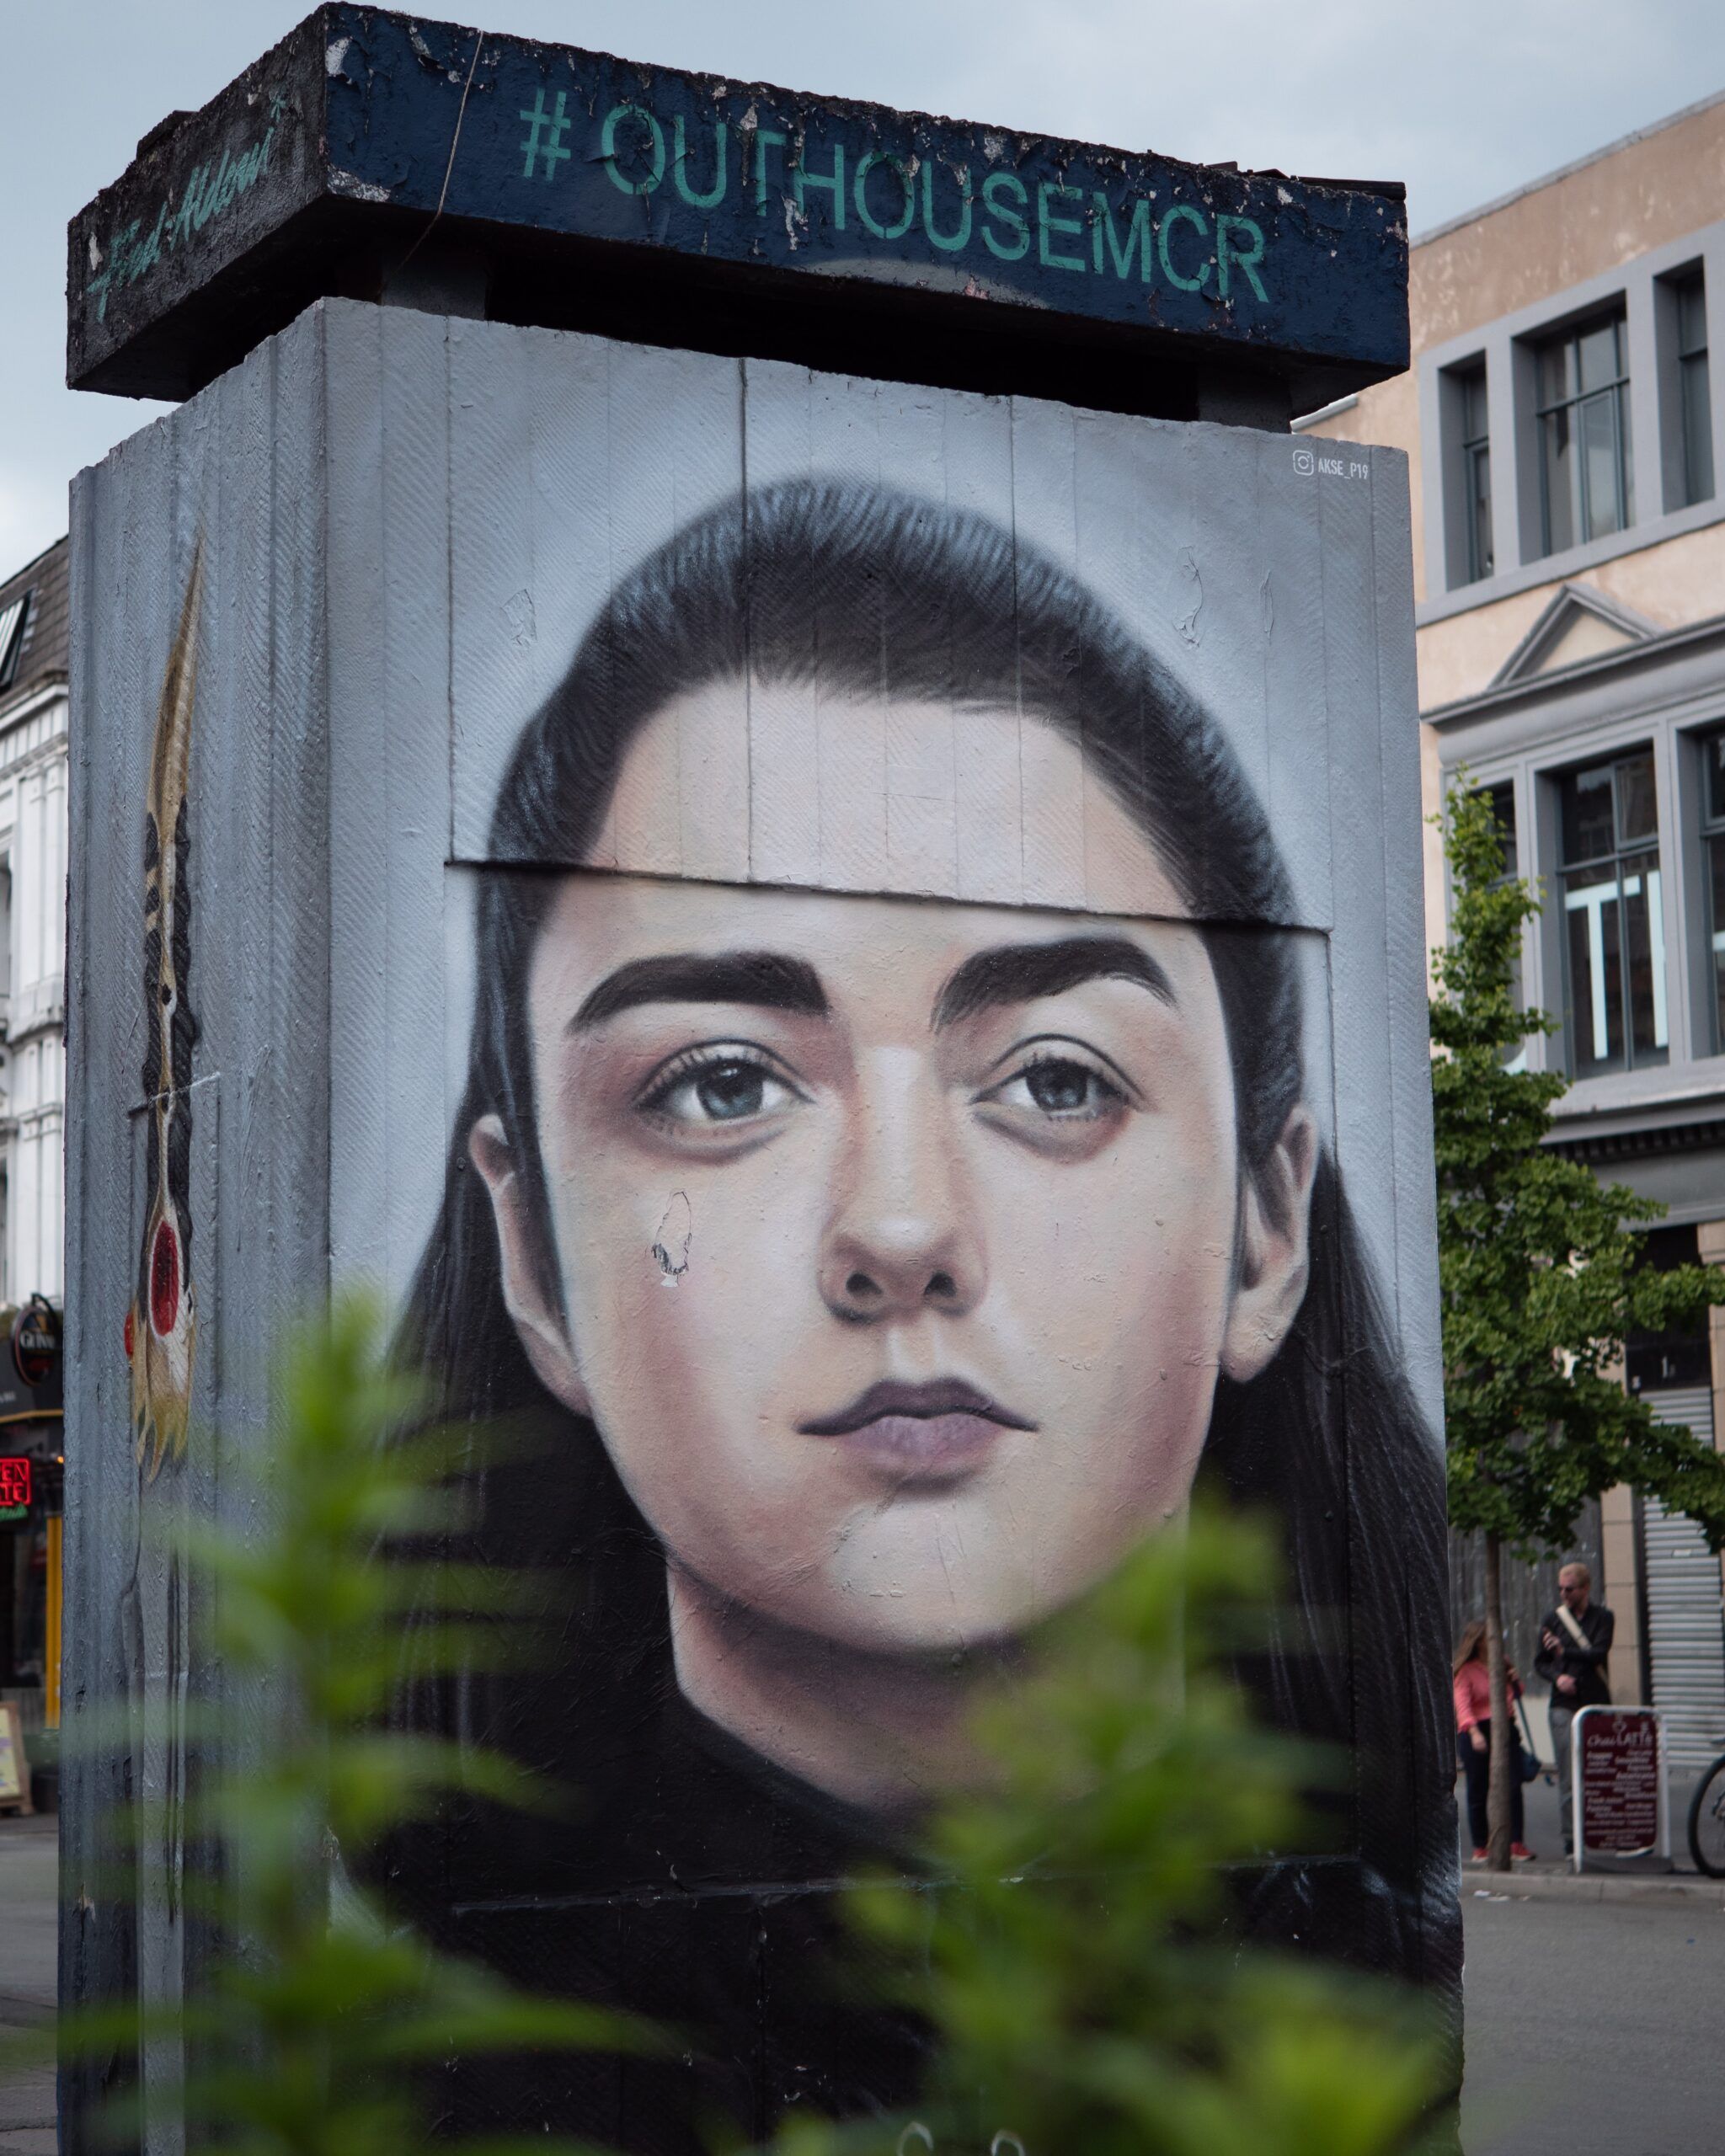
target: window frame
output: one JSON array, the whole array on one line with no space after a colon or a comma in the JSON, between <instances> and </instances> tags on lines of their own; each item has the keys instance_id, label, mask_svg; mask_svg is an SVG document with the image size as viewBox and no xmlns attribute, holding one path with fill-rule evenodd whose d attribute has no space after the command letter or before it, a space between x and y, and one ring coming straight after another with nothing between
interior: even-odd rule
<instances>
[{"instance_id":1,"label":"window frame","mask_svg":"<svg viewBox=\"0 0 1725 2156\"><path fill-rule=\"evenodd\" d=\"M1672 867L1660 814L1659 744L1657 735L1636 737L1544 774L1552 795L1557 941L1562 990L1563 1062L1573 1083L1628 1079L1639 1073L1669 1068L1674 1061L1674 1001L1671 985L1671 954L1665 932L1666 881ZM1609 1007L1609 981L1593 984L1587 1009L1580 1004L1572 953L1571 916L1583 909L1572 905L1571 878L1592 874L1591 891L1609 878L1616 893L1599 907L1599 946L1589 953L1591 965L1605 959L1604 905L1616 910L1616 961L1621 1033L1615 1063L1590 1054L1584 1060L1605 1066L1583 1070L1579 1043L1590 1016L1597 1043L1600 1010ZM1568 789L1586 775L1604 770L1610 774L1611 851L1571 857L1565 813ZM1637 1054L1629 903L1642 897L1646 910L1653 1049ZM1644 756L1648 761L1653 820L1650 837L1624 841L1620 774L1626 765ZM1639 893L1626 888L1632 880L1644 883ZM1652 867L1636 867L1651 857Z\"/></svg>"},{"instance_id":2,"label":"window frame","mask_svg":"<svg viewBox=\"0 0 1725 2156\"><path fill-rule=\"evenodd\" d=\"M1674 307L1673 350L1675 366L1674 413L1680 478L1680 508L1691 508L1714 497L1717 477L1712 424L1710 346L1705 266L1698 264L1669 281ZM1699 342L1685 344L1685 302L1698 301ZM1699 381L1701 424L1696 425L1693 385Z\"/></svg>"},{"instance_id":3,"label":"window frame","mask_svg":"<svg viewBox=\"0 0 1725 2156\"><path fill-rule=\"evenodd\" d=\"M1466 583L1482 582L1493 574L1495 551L1491 484L1491 443L1487 366L1482 358L1473 367L1456 371L1456 384L1459 393L1461 478L1465 549L1464 563ZM1481 472L1484 474L1483 494L1478 483ZM1483 504L1483 535L1481 529L1481 501Z\"/></svg>"},{"instance_id":4,"label":"window frame","mask_svg":"<svg viewBox=\"0 0 1725 2156\"><path fill-rule=\"evenodd\" d=\"M34 589L28 589L0 605L0 694L14 686L26 633L31 617Z\"/></svg>"},{"instance_id":5,"label":"window frame","mask_svg":"<svg viewBox=\"0 0 1725 2156\"><path fill-rule=\"evenodd\" d=\"M1669 284L1701 269L1712 299L1725 293L1725 216L1585 278L1550 291L1425 348L1415 358L1425 581L1417 598L1416 621L1422 627L1566 578L1589 575L1612 560L1725 522L1725 365L1709 371L1716 483L1713 497L1683 506L1676 424L1675 307ZM1534 355L1539 346L1578 323L1620 310L1626 318L1634 507L1632 526L1557 553L1545 552L1535 405L1541 403ZM1467 579L1459 448L1462 435L1455 374L1477 367L1486 362L1492 442L1493 574L1476 582ZM1725 354L1725 329L1715 340Z\"/></svg>"},{"instance_id":6,"label":"window frame","mask_svg":"<svg viewBox=\"0 0 1725 2156\"><path fill-rule=\"evenodd\" d=\"M1725 906L1716 910L1712 864L1715 845L1725 851L1725 771L1720 774L1721 807L1713 809L1714 788L1710 750L1715 742L1725 743L1725 722L1718 722L1698 729L1691 737L1695 759L1688 767L1695 777L1696 814L1694 824L1700 851L1702 949L1706 959L1709 1054L1725 1054L1725 974L1722 974L1721 959L1725 959Z\"/></svg>"},{"instance_id":7,"label":"window frame","mask_svg":"<svg viewBox=\"0 0 1725 2156\"><path fill-rule=\"evenodd\" d=\"M1621 298L1616 304L1567 323L1533 343L1535 452L1539 479L1542 556L1566 552L1631 530L1634 525L1633 441L1629 403L1631 382L1627 307ZM1584 451L1582 416L1585 408L1603 405L1610 414L1616 521L1604 531L1593 530L1590 463ZM1550 448L1557 419L1566 414L1569 422L1569 454L1573 462L1575 531L1560 545L1553 538L1554 460ZM1614 372L1610 381L1583 386L1580 350L1583 341L1608 328L1612 331ZM1563 394L1545 400L1542 382L1548 357L1559 350L1564 355L1566 386Z\"/></svg>"}]
</instances>

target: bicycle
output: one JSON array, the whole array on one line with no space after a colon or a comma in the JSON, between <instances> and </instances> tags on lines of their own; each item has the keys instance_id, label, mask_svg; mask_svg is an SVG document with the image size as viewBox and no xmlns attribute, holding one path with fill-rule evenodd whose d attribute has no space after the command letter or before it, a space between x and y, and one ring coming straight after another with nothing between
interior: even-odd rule
<instances>
[{"instance_id":1,"label":"bicycle","mask_svg":"<svg viewBox=\"0 0 1725 2156\"><path fill-rule=\"evenodd\" d=\"M1704 1772L1692 1795L1688 1817L1688 1838L1690 1854L1699 1871L1712 1878L1725 1878L1725 1753L1720 1754Z\"/></svg>"}]
</instances>

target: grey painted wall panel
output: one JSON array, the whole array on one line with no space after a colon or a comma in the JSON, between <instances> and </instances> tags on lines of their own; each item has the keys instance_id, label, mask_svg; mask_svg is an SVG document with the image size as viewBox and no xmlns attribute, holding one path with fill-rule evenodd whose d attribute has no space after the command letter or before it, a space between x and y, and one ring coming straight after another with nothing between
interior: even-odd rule
<instances>
[{"instance_id":1,"label":"grey painted wall panel","mask_svg":"<svg viewBox=\"0 0 1725 2156\"><path fill-rule=\"evenodd\" d=\"M204 1614L178 1551L177 1522L221 1513L243 1530L261 1495L222 1462L243 1456L267 1412L265 1348L286 1319L321 1298L327 1273L325 904L321 540L322 378L304 360L318 327L302 323L184 410L125 445L76 488L77 615L71 983L77 1114L69 1120L69 1239L75 1314L68 1356L68 1701L128 1703L137 1746L129 1785L153 1815L136 1860L137 1906L98 1884L84 1912L69 1897L63 1948L68 1993L83 1997L138 1978L148 1997L174 1997L196 1935L181 1886L179 1806L188 1790L184 1716L216 1679ZM190 1272L199 1319L188 1446L153 1476L135 1460L123 1337L149 1200L141 1080L145 1033L143 807L164 672L193 560L201 544L205 579L190 758L190 1004L200 1029L193 1064ZM68 1879L97 1881L126 1769L69 1775L64 1834ZM152 2094L173 2064L158 2055L146 2082L147 2144L153 2153L182 2145L172 2105ZM228 1699L240 1732L263 1726L268 1701Z\"/></svg>"},{"instance_id":2,"label":"grey painted wall panel","mask_svg":"<svg viewBox=\"0 0 1725 2156\"><path fill-rule=\"evenodd\" d=\"M68 1579L81 1620L68 1651L69 1697L158 1701L205 1680L200 1618L163 1553L138 1556L137 1520L216 1511L241 1527L267 1502L239 1472L267 1410L262 1351L283 1320L337 1286L366 1283L399 1312L441 1201L469 1052L478 894L503 873L488 835L499 773L616 582L656 546L737 488L825 476L975 511L1074 572L1204 698L1268 810L1294 889L1309 1098L1337 1157L1425 1428L1407 1506L1391 1520L1370 1511L1373 1430L1347 1437L1355 1577L1376 1582L1352 1616L1363 1654L1399 1643L1407 1610L1441 1603L1439 1545L1408 1525L1437 1490L1438 1368L1406 469L1391 453L1338 447L1343 472L1303 468L1303 445L1242 430L1168 424L328 302L79 482L73 801ZM928 723L891 693L874 706L750 662L741 762L680 707L670 784L606 814L592 857L596 897L765 884L750 907L785 905L784 886L1122 913L1106 845L1114 795L1030 712L977 712L956 691ZM139 1486L120 1344L148 1204L142 1147L142 807L164 668L199 538L206 571L191 763L194 1268L200 1330L188 1460ZM1419 1844L1417 1926L1441 1976L1454 1920L1440 1745L1441 1671L1380 1660L1354 1707L1378 1736L1366 1849L1388 1877L1407 1876L1395 1844ZM187 1938L168 1891L172 1840L152 1855L135 1935L116 1910L67 1918L68 1988L86 1993L140 1965L154 1989L172 1989ZM67 1785L68 1878L93 1859L113 1786L90 1773ZM172 1749L140 1753L146 1780L171 1785ZM239 1703L256 1732L271 1710L261 1696Z\"/></svg>"},{"instance_id":3,"label":"grey painted wall panel","mask_svg":"<svg viewBox=\"0 0 1725 2156\"><path fill-rule=\"evenodd\" d=\"M1349 1164L1349 1193L1381 1269L1394 1263L1395 1130L1390 1113L1390 1047L1385 1020L1388 989L1385 935L1390 905L1382 819L1380 729L1394 722L1380 711L1373 560L1372 503L1370 481L1342 481L1325 485L1321 494L1325 702L1331 715L1330 817L1337 926L1330 940L1336 1089L1335 1127L1338 1155Z\"/></svg>"},{"instance_id":4,"label":"grey painted wall panel","mask_svg":"<svg viewBox=\"0 0 1725 2156\"><path fill-rule=\"evenodd\" d=\"M1242 430L1197 430L1044 404L825 376L782 364L653 350L544 330L470 322L451 325L451 574L461 594L453 628L454 857L481 860L499 766L517 718L550 692L604 590L686 520L735 488L814 471L967 504L1010 522L1017 470L1035 473L1026 531L1071 563L1212 702L1257 786L1285 815L1299 921L1325 927L1332 918L1323 819L1330 714L1313 691L1313 616L1299 627L1309 568L1285 540L1316 523L1316 497L1328 486L1370 489L1363 455L1351 479L1324 479L1295 465L1297 446ZM854 728L813 751L805 785L752 803L745 819L753 873L764 880L851 888L954 889L944 855L936 883L906 826L889 849L884 804L895 797L901 824L921 787L912 772L898 794L856 760L873 753ZM1054 862L1082 860L1081 812L1057 803L1041 771L1029 792L1031 885L961 835L964 894L1084 906L1089 899ZM663 872L733 874L709 801L658 841ZM812 860L821 801L845 804L824 867ZM1238 481L1219 488L1213 470L1218 455L1239 463ZM860 829L877 798L884 819L872 846ZM1049 480L1058 465L1066 470L1065 506L1057 510ZM1276 634L1276 585L1284 574L1293 587ZM1261 499L1284 505L1273 524L1259 513ZM771 691L763 692L759 723L772 725ZM697 832L713 858L686 853ZM1038 868L1037 836L1054 851Z\"/></svg>"},{"instance_id":5,"label":"grey painted wall panel","mask_svg":"<svg viewBox=\"0 0 1725 2156\"><path fill-rule=\"evenodd\" d=\"M330 744L328 866L332 881L329 972L333 1033L345 1046L329 1070L332 1262L339 1278L367 1283L398 1307L416 1258L425 1222L400 1196L435 1159L449 1114L443 1099L443 854L450 825L450 653L448 504L451 498L443 322L411 312L333 309L328 324Z\"/></svg>"},{"instance_id":6,"label":"grey painted wall panel","mask_svg":"<svg viewBox=\"0 0 1725 2156\"><path fill-rule=\"evenodd\" d=\"M1427 1171L1434 1145L1428 1025L1428 957L1423 912L1406 902L1405 862L1423 843L1422 803L1414 657L1410 639L1381 635L1377 647L1381 719L1381 819L1386 860L1386 941L1396 1171L1396 1314L1410 1380L1425 1406L1434 1437L1442 1427L1441 1332L1437 1269L1435 1174ZM1381 623L1405 618L1412 605L1408 466L1394 451L1372 451L1373 559L1377 616Z\"/></svg>"}]
</instances>

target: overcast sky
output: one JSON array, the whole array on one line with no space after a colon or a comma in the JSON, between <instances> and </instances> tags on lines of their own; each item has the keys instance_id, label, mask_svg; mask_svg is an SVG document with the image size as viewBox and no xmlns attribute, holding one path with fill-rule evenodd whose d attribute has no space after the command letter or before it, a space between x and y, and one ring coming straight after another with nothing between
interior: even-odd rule
<instances>
[{"instance_id":1,"label":"overcast sky","mask_svg":"<svg viewBox=\"0 0 1725 2156\"><path fill-rule=\"evenodd\" d=\"M1203 160L1330 176L1405 179L1417 233L1725 86L1725 9L1717 0L486 0L485 27L609 50L632 57ZM65 227L74 212L129 163L136 140L169 109L197 108L308 10L285 0L12 0L0 84L0 199L6 209L0 264L0 577L64 531L68 478L163 408L63 388Z\"/></svg>"}]
</instances>

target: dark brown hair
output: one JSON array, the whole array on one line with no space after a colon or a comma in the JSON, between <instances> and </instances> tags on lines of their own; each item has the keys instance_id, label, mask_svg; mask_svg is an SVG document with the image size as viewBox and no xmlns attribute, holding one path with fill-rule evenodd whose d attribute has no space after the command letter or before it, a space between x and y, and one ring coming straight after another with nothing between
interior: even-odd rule
<instances>
[{"instance_id":1,"label":"dark brown hair","mask_svg":"<svg viewBox=\"0 0 1725 2156\"><path fill-rule=\"evenodd\" d=\"M550 1401L533 1377L504 1305L492 1206L465 1149L474 1121L495 1113L527 1177L546 1251L551 1248L526 1029L528 967L561 875L589 858L630 743L670 699L712 681L819 682L824 691L949 702L1031 716L1069 739L1147 836L1205 939L1226 1020L1246 1175L1268 1160L1303 1091L1300 982L1290 883L1265 813L1221 728L1177 675L1054 559L988 518L882 488L819 477L742 493L687 525L615 586L559 684L525 728L499 787L478 914L478 993L468 1078L449 1155L444 1204L414 1286L404 1341L453 1418L478 1424L510 1413L541 1418L560 1470L482 1470L477 1550L487 1562L553 1567L567 1583L569 1653L555 1681L541 1679L542 1716L585 1732L555 1764L602 1777L628 1749L610 1741L670 1668L663 1555L608 1462L597 1432ZM1451 1956L1453 1839L1440 1789L1449 1705L1415 1642L1442 1623L1444 1538L1439 1459L1411 1397L1333 1161L1320 1160L1311 1207L1310 1285L1288 1339L1268 1369L1250 1384L1220 1383L1204 1463L1208 1481L1281 1521L1290 1585L1288 1621L1255 1677L1277 1721L1351 1750L1357 1766L1349 1841L1407 1974ZM448 1710L462 1727L514 1726L489 1690L466 1687Z\"/></svg>"}]
</instances>

